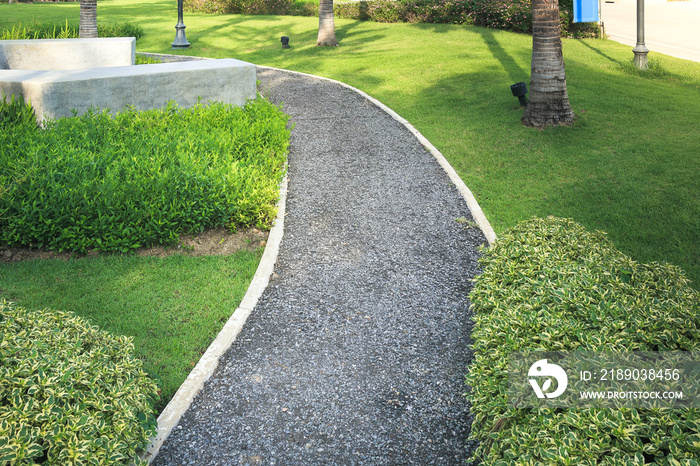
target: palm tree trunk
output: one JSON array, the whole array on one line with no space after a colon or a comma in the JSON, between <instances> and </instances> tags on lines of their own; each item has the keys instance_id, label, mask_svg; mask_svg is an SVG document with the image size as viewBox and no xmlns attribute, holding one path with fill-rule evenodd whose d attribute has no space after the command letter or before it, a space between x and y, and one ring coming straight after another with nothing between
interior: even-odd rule
<instances>
[{"instance_id":1,"label":"palm tree trunk","mask_svg":"<svg viewBox=\"0 0 700 466\"><path fill-rule=\"evenodd\" d=\"M80 0L80 11L79 34L79 38L98 38L97 29L97 0Z\"/></svg>"},{"instance_id":2,"label":"palm tree trunk","mask_svg":"<svg viewBox=\"0 0 700 466\"><path fill-rule=\"evenodd\" d=\"M530 100L521 121L525 126L538 127L571 124L574 119L574 114L570 106L567 90L562 48L558 0L532 0L533 14L533 39L530 92Z\"/></svg>"},{"instance_id":3,"label":"palm tree trunk","mask_svg":"<svg viewBox=\"0 0 700 466\"><path fill-rule=\"evenodd\" d=\"M316 46L337 46L338 44L335 34L334 18L333 13L333 0L320 0L319 11L319 29L317 42Z\"/></svg>"}]
</instances>

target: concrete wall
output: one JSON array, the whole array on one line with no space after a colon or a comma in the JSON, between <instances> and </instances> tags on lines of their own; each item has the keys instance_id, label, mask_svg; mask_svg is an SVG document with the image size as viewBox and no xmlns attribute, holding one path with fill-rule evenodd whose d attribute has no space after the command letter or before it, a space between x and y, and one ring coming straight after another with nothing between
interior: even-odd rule
<instances>
[{"instance_id":1,"label":"concrete wall","mask_svg":"<svg viewBox=\"0 0 700 466\"><path fill-rule=\"evenodd\" d=\"M92 106L116 111L130 105L141 110L164 107L171 99L183 107L191 107L201 96L202 102L216 101L243 106L246 100L256 98L256 65L233 59L221 59L159 64L73 70L36 71L28 70L14 70L0 71L0 91L8 95L21 93L26 100L30 99L39 120L71 116L71 109L77 110L80 115Z\"/></svg>"},{"instance_id":2,"label":"concrete wall","mask_svg":"<svg viewBox=\"0 0 700 466\"><path fill-rule=\"evenodd\" d=\"M0 41L0 69L19 70L65 70L134 65L135 52L135 37L120 37L118 38L81 39L49 39Z\"/></svg>"}]
</instances>

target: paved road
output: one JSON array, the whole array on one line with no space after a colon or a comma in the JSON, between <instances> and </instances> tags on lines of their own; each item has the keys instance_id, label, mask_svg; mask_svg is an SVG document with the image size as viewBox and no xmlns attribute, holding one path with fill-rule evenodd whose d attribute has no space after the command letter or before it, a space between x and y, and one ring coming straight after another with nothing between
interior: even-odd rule
<instances>
[{"instance_id":1,"label":"paved road","mask_svg":"<svg viewBox=\"0 0 700 466\"><path fill-rule=\"evenodd\" d=\"M281 71L259 70L263 94L282 104L294 123L289 158L289 179L284 234L273 278L230 350L221 358L219 366L155 457L154 466L263 464L268 465L463 465L470 454L469 433L472 418L464 395L464 378L471 356L469 348L471 327L468 293L477 270L477 247L486 241L481 231L464 220L472 218L465 201L437 162L408 129L360 95L337 84Z\"/></svg>"},{"instance_id":2,"label":"paved road","mask_svg":"<svg viewBox=\"0 0 700 466\"><path fill-rule=\"evenodd\" d=\"M673 1L661 0L645 0L645 44L653 52L658 52L677 57L700 62L700 0ZM601 18L604 23L606 33L609 38L618 42L632 46L636 44L637 37L636 14L636 0L614 0L614 3L608 3L603 0ZM630 57L634 56L630 50Z\"/></svg>"}]
</instances>

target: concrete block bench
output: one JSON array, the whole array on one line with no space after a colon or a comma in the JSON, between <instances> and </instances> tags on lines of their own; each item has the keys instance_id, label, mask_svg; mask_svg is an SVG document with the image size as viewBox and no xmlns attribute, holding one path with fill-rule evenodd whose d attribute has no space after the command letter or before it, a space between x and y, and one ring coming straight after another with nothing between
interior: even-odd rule
<instances>
[{"instance_id":1,"label":"concrete block bench","mask_svg":"<svg viewBox=\"0 0 700 466\"><path fill-rule=\"evenodd\" d=\"M117 38L74 39L0 40L0 69L21 70L61 70L133 65L135 54L135 37L119 37Z\"/></svg>"},{"instance_id":2,"label":"concrete block bench","mask_svg":"<svg viewBox=\"0 0 700 466\"><path fill-rule=\"evenodd\" d=\"M201 97L202 102L215 101L242 106L247 100L256 98L256 65L234 59L202 60L160 64L134 65L133 38L124 38L132 41L113 42L123 49L128 48L130 57L127 66L114 66L116 53L109 52L112 60L89 59L94 66L80 69L77 65L84 62L74 56L94 57L93 48L106 54L109 49L101 48L107 39L80 39L72 45L60 43L71 39L60 39L44 41L0 41L0 66L4 63L13 69L0 69L0 94L23 96L25 101L30 100L40 122L47 118L71 117L73 109L82 114L91 107L107 108L114 113L129 105L141 110L164 107L171 100L185 108L195 105ZM16 58L17 50L29 54L30 48L24 48L24 42L37 42L38 52L43 58L37 61L32 57ZM73 53L70 63L75 68L48 68L61 62L61 53L67 56ZM47 51L40 48L42 44L58 56L51 58L46 57ZM76 48L72 52L62 51L61 47ZM94 68L95 62L103 66ZM36 66L44 69L34 69L29 66ZM15 66L25 66L19 69Z\"/></svg>"}]
</instances>

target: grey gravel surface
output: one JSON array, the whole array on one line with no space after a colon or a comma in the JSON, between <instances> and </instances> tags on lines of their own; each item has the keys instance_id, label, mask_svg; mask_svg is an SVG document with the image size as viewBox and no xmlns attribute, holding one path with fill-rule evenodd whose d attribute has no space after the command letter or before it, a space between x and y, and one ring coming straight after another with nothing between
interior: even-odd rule
<instances>
[{"instance_id":1,"label":"grey gravel surface","mask_svg":"<svg viewBox=\"0 0 700 466\"><path fill-rule=\"evenodd\" d=\"M469 349L471 324L468 296L477 268L478 247L486 241L481 231L456 219L472 219L465 202L431 154L401 124L355 92L332 82L275 70L258 69L264 96L282 105L294 122L289 158L286 226L274 275L239 336L162 447L153 465L225 465L234 464L297 465L336 464L397 465L464 464L470 453L469 433L471 420L463 379L472 356Z\"/></svg>"}]
</instances>

